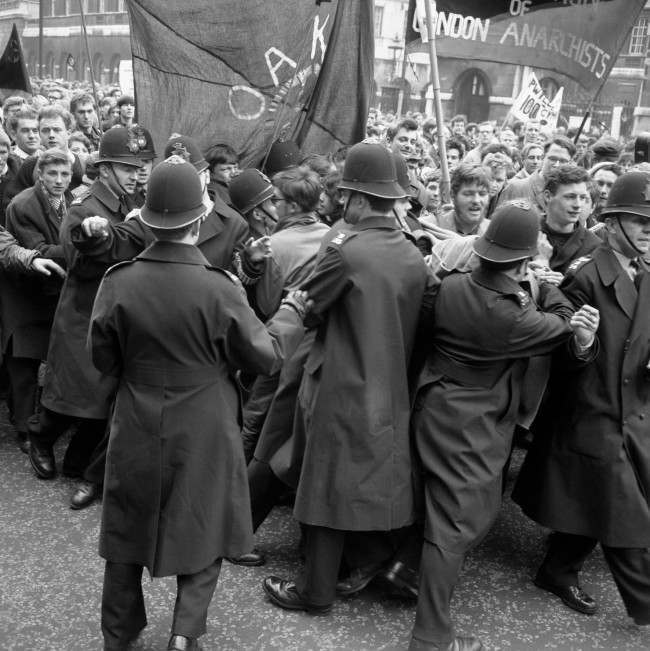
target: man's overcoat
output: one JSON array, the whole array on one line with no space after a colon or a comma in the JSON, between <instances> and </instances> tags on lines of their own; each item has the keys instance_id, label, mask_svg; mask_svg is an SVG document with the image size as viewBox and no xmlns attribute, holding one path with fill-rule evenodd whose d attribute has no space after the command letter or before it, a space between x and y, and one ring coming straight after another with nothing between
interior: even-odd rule
<instances>
[{"instance_id":1,"label":"man's overcoat","mask_svg":"<svg viewBox=\"0 0 650 651\"><path fill-rule=\"evenodd\" d=\"M297 491L294 515L303 523L343 530L390 530L408 525L414 518L414 502L409 434L409 400L407 371L428 279L428 273L421 254L403 234L393 218L369 217L345 232L333 229L324 255L317 264L312 279L303 286L315 304L306 327L321 323L306 362L299 395L305 439L304 459Z\"/></svg>"},{"instance_id":2,"label":"man's overcoat","mask_svg":"<svg viewBox=\"0 0 650 651\"><path fill-rule=\"evenodd\" d=\"M85 346L93 302L102 277L109 265L83 254L83 243L73 243L71 233L86 217L97 215L105 218L112 223L120 223L134 206L125 198L121 201L99 178L90 187L87 193L74 200L61 226L60 241L63 246L67 267L67 274L56 310L50 338L42 402L45 407L55 412L75 417L97 419L107 419L115 388L115 380L100 373L93 365Z\"/></svg>"},{"instance_id":3,"label":"man's overcoat","mask_svg":"<svg viewBox=\"0 0 650 651\"><path fill-rule=\"evenodd\" d=\"M522 507L525 513L541 524L559 531L591 537L610 547L650 548L650 374L646 368L650 359L650 275L647 270L640 272L638 291L608 245L604 245L587 257L576 261L561 288L576 306L588 303L601 311L598 335L600 350L595 360L587 365L575 366L569 356L558 356L554 361L548 402L540 417L539 433L521 471L513 497Z\"/></svg>"},{"instance_id":4,"label":"man's overcoat","mask_svg":"<svg viewBox=\"0 0 650 651\"><path fill-rule=\"evenodd\" d=\"M280 361L278 346L248 305L242 291L224 272L211 267L197 248L186 244L156 242L131 262L116 265L105 275L94 305L88 344L97 370L119 380L107 454L99 553L109 561L145 565L153 576L196 573L219 557L241 555L252 548L252 528L246 470L241 440L239 393L231 375L236 369L265 374L275 371Z\"/></svg>"}]
</instances>

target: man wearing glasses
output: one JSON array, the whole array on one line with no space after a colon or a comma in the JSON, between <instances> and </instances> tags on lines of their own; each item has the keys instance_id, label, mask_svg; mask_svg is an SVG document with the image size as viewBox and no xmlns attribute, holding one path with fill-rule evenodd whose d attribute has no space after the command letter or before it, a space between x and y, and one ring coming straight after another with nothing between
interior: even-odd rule
<instances>
[{"instance_id":1,"label":"man wearing glasses","mask_svg":"<svg viewBox=\"0 0 650 651\"><path fill-rule=\"evenodd\" d=\"M542 214L546 212L547 201L544 195L544 190L549 172L558 166L570 163L575 153L575 146L570 140L562 136L555 136L544 145L544 157L540 168L525 179L513 179L504 189L499 196L498 205L499 206L516 199L525 199L538 209Z\"/></svg>"}]
</instances>

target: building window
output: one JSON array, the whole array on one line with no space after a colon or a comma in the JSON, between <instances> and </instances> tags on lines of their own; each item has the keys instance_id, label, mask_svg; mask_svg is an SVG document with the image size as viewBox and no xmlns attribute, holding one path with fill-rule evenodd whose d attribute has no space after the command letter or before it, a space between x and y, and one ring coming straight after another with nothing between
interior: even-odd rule
<instances>
[{"instance_id":1,"label":"building window","mask_svg":"<svg viewBox=\"0 0 650 651\"><path fill-rule=\"evenodd\" d=\"M86 13L100 13L100 0L86 0L84 10L85 8Z\"/></svg>"},{"instance_id":2,"label":"building window","mask_svg":"<svg viewBox=\"0 0 650 651\"><path fill-rule=\"evenodd\" d=\"M66 0L53 0L52 6L52 11L51 15L56 16L63 16L67 15Z\"/></svg>"},{"instance_id":3,"label":"building window","mask_svg":"<svg viewBox=\"0 0 650 651\"><path fill-rule=\"evenodd\" d=\"M48 17L53 15L53 0L42 0L42 7L43 15L44 17Z\"/></svg>"},{"instance_id":4,"label":"building window","mask_svg":"<svg viewBox=\"0 0 650 651\"><path fill-rule=\"evenodd\" d=\"M104 0L104 11L107 12L116 13L121 11L118 0Z\"/></svg>"},{"instance_id":5,"label":"building window","mask_svg":"<svg viewBox=\"0 0 650 651\"><path fill-rule=\"evenodd\" d=\"M380 6L375 6L374 11L374 33L376 37L381 36L382 32L383 19L384 13L384 7Z\"/></svg>"},{"instance_id":6,"label":"building window","mask_svg":"<svg viewBox=\"0 0 650 651\"><path fill-rule=\"evenodd\" d=\"M639 20L633 28L631 34L629 50L629 55L645 56L647 48L648 26L648 18L640 18Z\"/></svg>"}]
</instances>

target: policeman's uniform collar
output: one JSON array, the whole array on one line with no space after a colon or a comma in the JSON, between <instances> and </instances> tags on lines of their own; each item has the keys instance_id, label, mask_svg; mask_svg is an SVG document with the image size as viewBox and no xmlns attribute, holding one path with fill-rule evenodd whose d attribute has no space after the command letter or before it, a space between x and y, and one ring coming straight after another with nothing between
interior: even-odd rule
<instances>
[{"instance_id":1,"label":"policeman's uniform collar","mask_svg":"<svg viewBox=\"0 0 650 651\"><path fill-rule=\"evenodd\" d=\"M210 264L201 251L194 245L185 243L164 241L155 240L152 244L135 258L138 260L168 262L204 266L210 266Z\"/></svg>"},{"instance_id":2,"label":"policeman's uniform collar","mask_svg":"<svg viewBox=\"0 0 650 651\"><path fill-rule=\"evenodd\" d=\"M400 227L396 219L392 216L373 215L362 219L351 227L351 231L360 231L379 228L386 228L394 230L400 230Z\"/></svg>"},{"instance_id":3,"label":"policeman's uniform collar","mask_svg":"<svg viewBox=\"0 0 650 651\"><path fill-rule=\"evenodd\" d=\"M523 290L520 284L515 280L502 272L487 270L480 267L471 272L472 279L478 284L486 288L500 293L506 295L514 295L520 298Z\"/></svg>"},{"instance_id":4,"label":"policeman's uniform collar","mask_svg":"<svg viewBox=\"0 0 650 651\"><path fill-rule=\"evenodd\" d=\"M120 206L120 199L108 186L105 182L98 178L93 183L90 189L93 195L113 213L118 213Z\"/></svg>"}]
</instances>

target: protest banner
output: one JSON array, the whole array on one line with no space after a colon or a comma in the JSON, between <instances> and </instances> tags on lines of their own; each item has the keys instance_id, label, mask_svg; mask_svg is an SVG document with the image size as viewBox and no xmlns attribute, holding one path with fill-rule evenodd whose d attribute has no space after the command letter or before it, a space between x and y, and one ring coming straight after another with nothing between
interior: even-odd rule
<instances>
[{"instance_id":1,"label":"protest banner","mask_svg":"<svg viewBox=\"0 0 650 651\"><path fill-rule=\"evenodd\" d=\"M550 132L556 128L562 102L563 88L559 89L552 101L548 99L535 73L530 71L522 86L521 90L510 111L510 116L523 121L535 121L540 123L543 131Z\"/></svg>"},{"instance_id":2,"label":"protest banner","mask_svg":"<svg viewBox=\"0 0 650 651\"><path fill-rule=\"evenodd\" d=\"M30 93L32 92L31 85L21 44L16 25L14 22L10 36L4 51L0 59L0 88L20 90Z\"/></svg>"},{"instance_id":3,"label":"protest banner","mask_svg":"<svg viewBox=\"0 0 650 651\"><path fill-rule=\"evenodd\" d=\"M410 52L426 51L425 1L431 2L434 10L433 29L435 33L438 56L481 60L530 66L548 70L568 76L589 91L597 91L607 78L624 43L645 4L645 0L438 0L410 0L407 24L407 40Z\"/></svg>"},{"instance_id":4,"label":"protest banner","mask_svg":"<svg viewBox=\"0 0 650 651\"><path fill-rule=\"evenodd\" d=\"M292 0L270 3L260 0L187 0L182 3L170 3L163 0L128 0L135 93L141 115L148 115L147 125L159 149L173 131L194 137L204 149L218 142L228 142L241 154L243 165L259 163L272 141L278 138L295 140L304 152L324 152L363 139L372 83L374 51L372 0L336 0L320 3Z\"/></svg>"}]
</instances>

